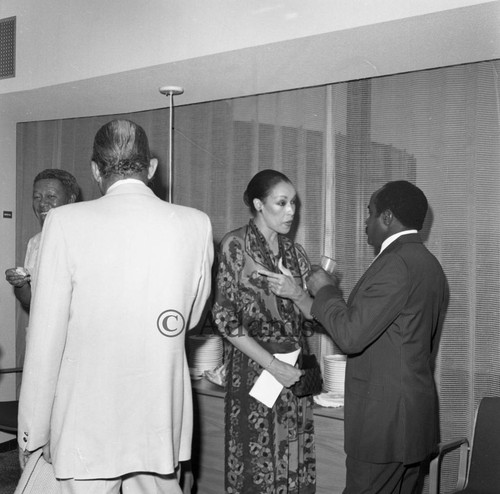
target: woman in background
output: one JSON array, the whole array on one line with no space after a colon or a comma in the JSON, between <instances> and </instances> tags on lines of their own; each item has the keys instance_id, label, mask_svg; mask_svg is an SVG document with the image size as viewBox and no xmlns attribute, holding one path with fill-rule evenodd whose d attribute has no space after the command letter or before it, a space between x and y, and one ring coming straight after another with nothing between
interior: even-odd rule
<instances>
[{"instance_id":1,"label":"woman in background","mask_svg":"<svg viewBox=\"0 0 500 494\"><path fill-rule=\"evenodd\" d=\"M296 206L296 191L289 179L277 170L263 170L252 178L244 195L244 201L254 215L249 224L227 234L221 242L213 317L219 330L229 343L226 347L227 376L225 406L225 489L228 494L315 493L315 457L312 397L297 398L289 388L300 379L302 372L294 366L276 359L273 354L290 352L302 348L301 332L304 314L308 317L313 300L303 288L310 266L304 250L287 237L293 222ZM264 368L285 386L271 409L248 394Z\"/></svg>"}]
</instances>

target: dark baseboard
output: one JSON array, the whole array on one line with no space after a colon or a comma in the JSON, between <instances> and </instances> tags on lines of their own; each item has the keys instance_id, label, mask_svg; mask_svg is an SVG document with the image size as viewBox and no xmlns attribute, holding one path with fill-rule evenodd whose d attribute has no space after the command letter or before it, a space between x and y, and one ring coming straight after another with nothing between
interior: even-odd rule
<instances>
[{"instance_id":1,"label":"dark baseboard","mask_svg":"<svg viewBox=\"0 0 500 494\"><path fill-rule=\"evenodd\" d=\"M2 443L0 443L0 453L3 452L11 451L17 449L17 439L13 439Z\"/></svg>"}]
</instances>

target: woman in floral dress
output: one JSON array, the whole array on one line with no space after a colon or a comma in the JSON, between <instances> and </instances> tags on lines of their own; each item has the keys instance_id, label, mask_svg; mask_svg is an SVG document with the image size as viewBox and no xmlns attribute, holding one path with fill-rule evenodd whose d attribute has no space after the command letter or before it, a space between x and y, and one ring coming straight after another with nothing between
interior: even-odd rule
<instances>
[{"instance_id":1,"label":"woman in floral dress","mask_svg":"<svg viewBox=\"0 0 500 494\"><path fill-rule=\"evenodd\" d=\"M307 494L315 492L316 475L312 397L297 398L289 388L303 375L300 370L275 358L273 354L290 352L302 347L301 332L305 314L308 318L312 300L303 286L310 267L306 254L298 244L294 244L286 235L292 226L295 212L296 190L286 176L274 170L263 170L252 178L243 197L253 216L249 224L226 235L220 247L216 295L213 311L214 320L219 330L227 339L226 351L227 375L225 407L225 490L227 494ZM285 386L271 409L248 394L264 368Z\"/></svg>"}]
</instances>

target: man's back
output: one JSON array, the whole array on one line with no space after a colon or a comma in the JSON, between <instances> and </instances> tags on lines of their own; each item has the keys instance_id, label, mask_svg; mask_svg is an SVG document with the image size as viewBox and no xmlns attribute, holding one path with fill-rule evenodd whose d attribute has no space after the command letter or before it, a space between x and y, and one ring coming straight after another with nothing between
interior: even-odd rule
<instances>
[{"instance_id":1,"label":"man's back","mask_svg":"<svg viewBox=\"0 0 500 494\"><path fill-rule=\"evenodd\" d=\"M91 478L110 478L137 471L173 472L178 460L190 458L192 417L190 381L184 350L185 331L198 321L210 290L210 271L213 254L210 222L206 215L193 209L174 206L159 200L143 183L125 182L110 190L102 199L61 208L49 216L44 232L38 279L32 311L31 329L36 339L53 338L58 355L32 350L28 368L38 367L45 386L54 387L55 397L54 406L45 401L33 404L41 414L51 413L51 438L56 474L60 477ZM36 429L37 414L29 413L30 426ZM40 386L39 378L29 382Z\"/></svg>"}]
</instances>

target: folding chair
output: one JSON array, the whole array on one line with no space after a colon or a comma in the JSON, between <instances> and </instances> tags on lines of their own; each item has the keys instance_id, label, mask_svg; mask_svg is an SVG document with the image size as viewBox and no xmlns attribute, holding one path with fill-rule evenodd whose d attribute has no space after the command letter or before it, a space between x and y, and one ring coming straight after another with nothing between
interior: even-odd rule
<instances>
[{"instance_id":1,"label":"folding chair","mask_svg":"<svg viewBox=\"0 0 500 494\"><path fill-rule=\"evenodd\" d=\"M480 402L476 414L473 435L470 442L465 436L439 445L439 455L431 461L429 480L429 494L440 494L440 472L443 457L449 452L460 448L460 454L457 485L453 493L476 494L500 494L500 397L485 397Z\"/></svg>"},{"instance_id":2,"label":"folding chair","mask_svg":"<svg viewBox=\"0 0 500 494\"><path fill-rule=\"evenodd\" d=\"M17 433L17 426L18 404L18 400L14 400L10 401L0 401L0 431L15 434ZM22 372L22 368L11 368L9 369L0 369L0 374L4 374L17 373Z\"/></svg>"}]
</instances>

